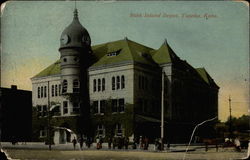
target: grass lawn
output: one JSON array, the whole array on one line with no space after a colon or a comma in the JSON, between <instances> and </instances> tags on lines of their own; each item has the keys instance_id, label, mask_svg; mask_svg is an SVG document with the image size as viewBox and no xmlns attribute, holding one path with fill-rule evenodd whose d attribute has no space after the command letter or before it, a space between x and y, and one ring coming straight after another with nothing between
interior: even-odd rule
<instances>
[{"instance_id":1,"label":"grass lawn","mask_svg":"<svg viewBox=\"0 0 250 160\"><path fill-rule=\"evenodd\" d=\"M100 150L68 151L64 151L54 150L50 151L46 150L21 149L20 149L6 149L3 151L7 152L8 156L13 159L26 160L182 160L184 154L183 152L173 153L174 152L163 153L135 151L108 151ZM244 157L247 154L244 152L239 153L237 152L230 152L226 151L220 152L211 151L207 152L203 151L197 151L193 152L189 152L186 156L186 160L190 159L199 160L233 160Z\"/></svg>"}]
</instances>

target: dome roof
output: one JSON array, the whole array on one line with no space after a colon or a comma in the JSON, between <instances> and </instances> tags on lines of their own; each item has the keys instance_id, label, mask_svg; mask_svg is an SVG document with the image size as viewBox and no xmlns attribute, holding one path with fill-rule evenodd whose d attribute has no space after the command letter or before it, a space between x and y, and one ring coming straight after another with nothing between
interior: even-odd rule
<instances>
[{"instance_id":1,"label":"dome roof","mask_svg":"<svg viewBox=\"0 0 250 160\"><path fill-rule=\"evenodd\" d=\"M88 31L82 26L80 22L79 22L77 9L75 9L74 13L74 17L72 22L69 26L65 28L61 35L60 42L60 46L59 50L63 48L74 47L81 47L90 46L91 44L91 40Z\"/></svg>"}]
</instances>

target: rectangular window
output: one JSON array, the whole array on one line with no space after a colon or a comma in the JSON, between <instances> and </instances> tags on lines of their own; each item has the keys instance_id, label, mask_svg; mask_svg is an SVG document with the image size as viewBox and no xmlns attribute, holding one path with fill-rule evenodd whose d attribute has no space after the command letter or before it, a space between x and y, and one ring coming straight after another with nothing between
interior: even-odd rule
<instances>
[{"instance_id":1,"label":"rectangular window","mask_svg":"<svg viewBox=\"0 0 250 160\"><path fill-rule=\"evenodd\" d=\"M140 90L142 88L141 85L141 76L139 74L139 78L138 82L139 86L138 84Z\"/></svg>"},{"instance_id":2,"label":"rectangular window","mask_svg":"<svg viewBox=\"0 0 250 160\"><path fill-rule=\"evenodd\" d=\"M145 77L141 76L141 89L144 89L145 85L144 82L144 78Z\"/></svg>"},{"instance_id":3,"label":"rectangular window","mask_svg":"<svg viewBox=\"0 0 250 160\"><path fill-rule=\"evenodd\" d=\"M122 125L120 124L116 124L116 135L118 136L122 136L123 134Z\"/></svg>"},{"instance_id":4,"label":"rectangular window","mask_svg":"<svg viewBox=\"0 0 250 160\"><path fill-rule=\"evenodd\" d=\"M69 102L65 101L63 103L63 114L67 114L68 112L68 103Z\"/></svg>"},{"instance_id":5,"label":"rectangular window","mask_svg":"<svg viewBox=\"0 0 250 160\"><path fill-rule=\"evenodd\" d=\"M39 134L40 138L43 138L47 136L46 132L47 134L46 129L42 129L41 131L40 129L40 136Z\"/></svg>"},{"instance_id":6,"label":"rectangular window","mask_svg":"<svg viewBox=\"0 0 250 160\"><path fill-rule=\"evenodd\" d=\"M77 79L73 81L73 93L79 93L80 89L79 88L79 81Z\"/></svg>"},{"instance_id":7,"label":"rectangular window","mask_svg":"<svg viewBox=\"0 0 250 160\"><path fill-rule=\"evenodd\" d=\"M98 79L98 91L101 91L101 81L102 80Z\"/></svg>"},{"instance_id":8,"label":"rectangular window","mask_svg":"<svg viewBox=\"0 0 250 160\"><path fill-rule=\"evenodd\" d=\"M73 103L73 114L78 114L80 110L79 103L75 103L77 102Z\"/></svg>"},{"instance_id":9,"label":"rectangular window","mask_svg":"<svg viewBox=\"0 0 250 160\"><path fill-rule=\"evenodd\" d=\"M93 82L93 92L97 91L96 90L96 79L94 79Z\"/></svg>"},{"instance_id":10,"label":"rectangular window","mask_svg":"<svg viewBox=\"0 0 250 160\"><path fill-rule=\"evenodd\" d=\"M98 125L97 128L97 135L103 137L105 137L105 129L104 125Z\"/></svg>"},{"instance_id":11,"label":"rectangular window","mask_svg":"<svg viewBox=\"0 0 250 160\"><path fill-rule=\"evenodd\" d=\"M105 80L106 79L102 78L102 91L106 90L105 89Z\"/></svg>"},{"instance_id":12,"label":"rectangular window","mask_svg":"<svg viewBox=\"0 0 250 160\"><path fill-rule=\"evenodd\" d=\"M41 87L41 98L43 98L43 87Z\"/></svg>"},{"instance_id":13,"label":"rectangular window","mask_svg":"<svg viewBox=\"0 0 250 160\"><path fill-rule=\"evenodd\" d=\"M115 77L117 78L117 82L115 83L117 83L116 87L118 88L116 89L120 89L120 77L119 76Z\"/></svg>"},{"instance_id":14,"label":"rectangular window","mask_svg":"<svg viewBox=\"0 0 250 160\"><path fill-rule=\"evenodd\" d=\"M38 92L37 90L38 95L37 93L39 99L40 97L40 87L38 87Z\"/></svg>"},{"instance_id":15,"label":"rectangular window","mask_svg":"<svg viewBox=\"0 0 250 160\"><path fill-rule=\"evenodd\" d=\"M58 94L60 97L61 93L61 84L59 84L59 89Z\"/></svg>"},{"instance_id":16,"label":"rectangular window","mask_svg":"<svg viewBox=\"0 0 250 160\"><path fill-rule=\"evenodd\" d=\"M100 103L100 112L98 113L104 113L105 111L106 105L106 101L105 100L101 100Z\"/></svg>"},{"instance_id":17,"label":"rectangular window","mask_svg":"<svg viewBox=\"0 0 250 160\"><path fill-rule=\"evenodd\" d=\"M119 103L118 112L124 112L124 99L119 99Z\"/></svg>"},{"instance_id":18,"label":"rectangular window","mask_svg":"<svg viewBox=\"0 0 250 160\"><path fill-rule=\"evenodd\" d=\"M47 97L47 88L48 87L44 86L44 97Z\"/></svg>"},{"instance_id":19,"label":"rectangular window","mask_svg":"<svg viewBox=\"0 0 250 160\"><path fill-rule=\"evenodd\" d=\"M59 86L55 85L55 96L57 96L58 95L57 88Z\"/></svg>"},{"instance_id":20,"label":"rectangular window","mask_svg":"<svg viewBox=\"0 0 250 160\"><path fill-rule=\"evenodd\" d=\"M112 90L115 90L115 77L112 77Z\"/></svg>"},{"instance_id":21,"label":"rectangular window","mask_svg":"<svg viewBox=\"0 0 250 160\"><path fill-rule=\"evenodd\" d=\"M52 85L52 87L51 94L53 98L54 96L54 85Z\"/></svg>"},{"instance_id":22,"label":"rectangular window","mask_svg":"<svg viewBox=\"0 0 250 160\"><path fill-rule=\"evenodd\" d=\"M117 99L112 99L112 112L117 112Z\"/></svg>"},{"instance_id":23,"label":"rectangular window","mask_svg":"<svg viewBox=\"0 0 250 160\"><path fill-rule=\"evenodd\" d=\"M121 81L121 89L125 88L125 78L122 74Z\"/></svg>"},{"instance_id":24,"label":"rectangular window","mask_svg":"<svg viewBox=\"0 0 250 160\"><path fill-rule=\"evenodd\" d=\"M98 110L98 101L93 101L93 109L94 113L99 113Z\"/></svg>"}]
</instances>

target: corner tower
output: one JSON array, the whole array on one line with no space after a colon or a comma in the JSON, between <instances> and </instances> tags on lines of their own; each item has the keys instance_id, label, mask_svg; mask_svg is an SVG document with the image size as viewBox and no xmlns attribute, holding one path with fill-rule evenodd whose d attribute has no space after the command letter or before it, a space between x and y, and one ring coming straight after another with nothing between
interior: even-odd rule
<instances>
[{"instance_id":1,"label":"corner tower","mask_svg":"<svg viewBox=\"0 0 250 160\"><path fill-rule=\"evenodd\" d=\"M83 27L79 21L77 9L74 9L74 15L73 20L69 26L65 28L61 35L59 53L60 51L61 72L62 95L66 97L68 100L63 102L62 107L63 115L69 115L80 114L83 109L81 108L88 108L89 104L88 87L87 88L88 81L87 74L87 70L90 64L91 50L91 40L88 31Z\"/></svg>"}]
</instances>

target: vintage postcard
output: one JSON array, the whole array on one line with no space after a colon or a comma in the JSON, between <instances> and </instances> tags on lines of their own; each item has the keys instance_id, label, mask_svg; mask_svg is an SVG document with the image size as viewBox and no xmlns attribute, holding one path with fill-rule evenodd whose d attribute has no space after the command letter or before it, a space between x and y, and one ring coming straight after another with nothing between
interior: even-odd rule
<instances>
[{"instance_id":1,"label":"vintage postcard","mask_svg":"<svg viewBox=\"0 0 250 160\"><path fill-rule=\"evenodd\" d=\"M249 3L244 1L58 1L9 1L1 4L1 90L0 127L1 159L90 159L215 159L250 159L249 136L250 132L249 121Z\"/></svg>"}]
</instances>

